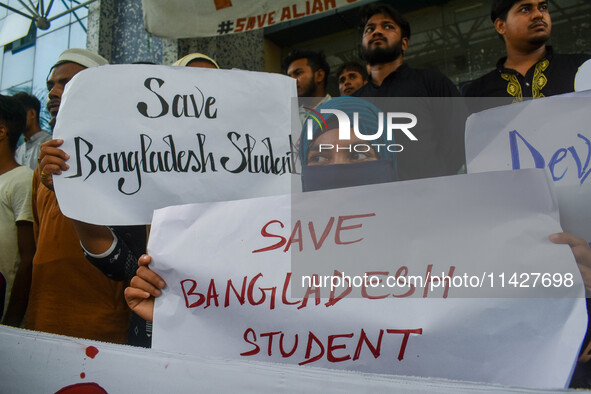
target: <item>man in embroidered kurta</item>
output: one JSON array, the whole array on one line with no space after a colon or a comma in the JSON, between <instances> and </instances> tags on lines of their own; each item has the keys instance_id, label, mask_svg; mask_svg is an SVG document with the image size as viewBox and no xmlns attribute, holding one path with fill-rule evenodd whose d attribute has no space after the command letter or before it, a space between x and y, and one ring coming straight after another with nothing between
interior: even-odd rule
<instances>
[{"instance_id":1,"label":"man in embroidered kurta","mask_svg":"<svg viewBox=\"0 0 591 394\"><path fill-rule=\"evenodd\" d=\"M566 93L574 91L574 80L577 72L582 63L591 58L588 54L563 55L554 53L553 49L546 44L550 36L552 24L547 0L495 0L492 5L491 12L491 18L498 33L504 40L507 52L507 56L499 60L494 70L480 78L472 81L465 91L465 96L472 97L514 97L514 102L522 101L524 97L530 97L537 98Z\"/></svg>"},{"instance_id":2,"label":"man in embroidered kurta","mask_svg":"<svg viewBox=\"0 0 591 394\"><path fill-rule=\"evenodd\" d=\"M492 0L491 17L497 32L505 42L507 56L499 60L495 70L471 82L464 92L466 97L512 97L514 102L519 102L526 98L540 98L574 91L574 80L579 67L591 57L585 54L562 55L554 53L551 47L546 44L550 37L552 24L547 0ZM571 387L591 387L591 331L589 329L584 343L586 347L580 359L571 382ZM553 238L553 242L570 245L578 261L582 261L582 256L589 256L589 249L585 241L570 234L563 233L559 238ZM469 104L473 110L481 110L487 107L487 103L473 101ZM591 323L591 299L587 298L589 320Z\"/></svg>"}]
</instances>

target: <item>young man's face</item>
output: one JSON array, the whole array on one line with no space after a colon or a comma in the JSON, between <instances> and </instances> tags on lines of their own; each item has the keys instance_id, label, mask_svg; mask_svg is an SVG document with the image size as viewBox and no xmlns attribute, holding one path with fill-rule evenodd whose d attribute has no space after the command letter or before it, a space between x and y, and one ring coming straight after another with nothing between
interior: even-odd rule
<instances>
[{"instance_id":1,"label":"young man's face","mask_svg":"<svg viewBox=\"0 0 591 394\"><path fill-rule=\"evenodd\" d=\"M516 2L509 11L505 20L497 19L495 26L499 34L503 36L506 42L515 45L542 45L549 39L551 31L551 18L548 9L548 4L546 0L525 0Z\"/></svg>"},{"instance_id":2,"label":"young man's face","mask_svg":"<svg viewBox=\"0 0 591 394\"><path fill-rule=\"evenodd\" d=\"M292 62L288 67L287 74L291 77L297 79L297 87L298 97L314 97L319 78L319 73L321 70L314 72L308 63L307 58L301 58Z\"/></svg>"},{"instance_id":3,"label":"young man's face","mask_svg":"<svg viewBox=\"0 0 591 394\"><path fill-rule=\"evenodd\" d=\"M54 124L59 108L61 102L61 98L66 84L73 78L73 76L85 68L85 67L78 64L69 62L54 67L47 81L48 99L47 108L51 116L50 124Z\"/></svg>"},{"instance_id":4,"label":"young man's face","mask_svg":"<svg viewBox=\"0 0 591 394\"><path fill-rule=\"evenodd\" d=\"M364 58L370 65L390 62L395 60L401 56L408 46L408 39L402 37L402 33L400 28L391 17L383 14L375 14L369 19L364 28L362 39L362 53Z\"/></svg>"},{"instance_id":5,"label":"young man's face","mask_svg":"<svg viewBox=\"0 0 591 394\"><path fill-rule=\"evenodd\" d=\"M362 76L359 72L352 70L345 70L339 75L338 79L340 95L343 96L349 96L351 95L365 84Z\"/></svg>"}]
</instances>

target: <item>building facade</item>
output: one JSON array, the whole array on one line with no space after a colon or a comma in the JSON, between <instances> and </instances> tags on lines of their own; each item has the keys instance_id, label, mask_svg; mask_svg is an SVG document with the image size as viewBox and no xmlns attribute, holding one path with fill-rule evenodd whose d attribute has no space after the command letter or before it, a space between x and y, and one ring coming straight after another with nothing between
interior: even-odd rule
<instances>
[{"instance_id":1,"label":"building facade","mask_svg":"<svg viewBox=\"0 0 591 394\"><path fill-rule=\"evenodd\" d=\"M222 68L235 68L260 71L280 72L280 59L293 48L306 48L324 51L333 71L343 62L357 60L360 35L358 24L358 11L356 7L305 18L246 33L194 39L163 39L150 35L144 28L141 0L97 0L88 5L54 20L48 30L37 29L33 23L27 36L4 46L0 56L0 94L10 94L22 90L34 93L39 98L46 97L45 81L49 70L61 51L73 47L86 47L101 54L115 64L138 62L150 62L158 64L170 64L180 57L191 52L203 52L216 59ZM419 1L389 0L388 2L405 14L411 23L412 35L409 48L405 55L407 63L420 68L437 68L458 85L475 78L492 69L497 61L504 53L504 45L495 32L489 17L491 0L423 0ZM591 52L591 2L587 0L549 0L553 23L552 44L559 53ZM55 1L51 14L56 14L81 3L75 0ZM329 92L337 94L336 78L333 74L329 81ZM11 12L0 7L0 24ZM19 0L3 0L7 4L17 7Z\"/></svg>"}]
</instances>

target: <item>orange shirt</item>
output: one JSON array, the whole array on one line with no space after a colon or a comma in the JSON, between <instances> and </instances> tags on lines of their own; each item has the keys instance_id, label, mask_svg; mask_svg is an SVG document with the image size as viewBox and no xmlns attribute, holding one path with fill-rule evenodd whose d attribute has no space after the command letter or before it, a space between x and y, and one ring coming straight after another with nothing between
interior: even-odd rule
<instances>
[{"instance_id":1,"label":"orange shirt","mask_svg":"<svg viewBox=\"0 0 591 394\"><path fill-rule=\"evenodd\" d=\"M119 343L125 343L127 338L129 311L123 295L125 283L110 280L85 259L78 237L71 221L61 213L55 194L40 182L39 169L36 169L33 179L33 209L37 249L33 262L32 282L24 324L25 328L29 329L76 337Z\"/></svg>"}]
</instances>

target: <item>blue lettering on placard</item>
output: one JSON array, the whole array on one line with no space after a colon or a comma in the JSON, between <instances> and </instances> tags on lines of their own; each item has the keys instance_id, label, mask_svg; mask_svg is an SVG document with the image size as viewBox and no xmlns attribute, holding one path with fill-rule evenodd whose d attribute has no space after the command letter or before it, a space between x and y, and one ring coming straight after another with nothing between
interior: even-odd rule
<instances>
[{"instance_id":1,"label":"blue lettering on placard","mask_svg":"<svg viewBox=\"0 0 591 394\"><path fill-rule=\"evenodd\" d=\"M577 136L583 140L587 146L587 153L585 163L582 165L581 158L573 145L567 148L561 148L555 151L548 162L547 166L554 181L558 181L564 178L568 170L568 165L564 169L561 173L557 173L558 169L556 168L557 164L563 161L570 153L577 167L577 176L581 185L591 173L589 166L591 159L591 141L582 134L577 133ZM516 130L509 132L509 139L512 165L512 169L521 169L520 154L518 143L520 141L523 143L531 155L535 168L546 168L546 162L541 153Z\"/></svg>"}]
</instances>

